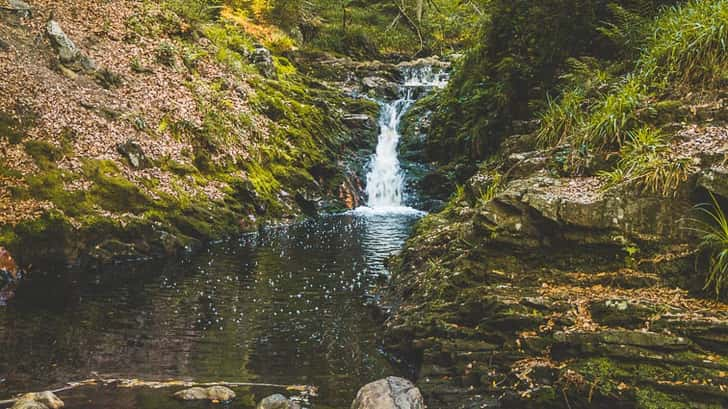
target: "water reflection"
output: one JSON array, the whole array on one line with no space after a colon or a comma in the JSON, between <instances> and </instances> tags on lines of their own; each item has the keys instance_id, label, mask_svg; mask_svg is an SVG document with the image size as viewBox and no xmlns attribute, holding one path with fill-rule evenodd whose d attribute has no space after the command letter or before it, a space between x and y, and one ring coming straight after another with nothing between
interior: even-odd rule
<instances>
[{"instance_id":1,"label":"water reflection","mask_svg":"<svg viewBox=\"0 0 728 409\"><path fill-rule=\"evenodd\" d=\"M0 372L2 396L87 377L92 371L129 377L159 379L167 377L319 385L321 395L317 406L347 407L359 386L376 378L397 373L377 348L379 325L370 315L365 304L380 276L387 274L383 259L400 248L418 214L351 214L312 220L286 228L272 228L232 241L213 245L205 252L188 259L119 267L98 273L64 272L64 280L37 277L19 292L16 303L0 312ZM83 407L130 408L158 408L173 404L149 398L147 392L136 391L134 397L108 400L109 391L95 391L79 397L74 407ZM238 400L235 407L248 407L255 398Z\"/></svg>"}]
</instances>

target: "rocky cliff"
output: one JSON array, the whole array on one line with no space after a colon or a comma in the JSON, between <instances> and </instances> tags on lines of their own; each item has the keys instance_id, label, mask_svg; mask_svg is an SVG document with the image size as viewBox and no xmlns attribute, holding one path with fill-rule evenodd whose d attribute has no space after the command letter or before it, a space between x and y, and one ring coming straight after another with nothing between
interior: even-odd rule
<instances>
[{"instance_id":1,"label":"rocky cliff","mask_svg":"<svg viewBox=\"0 0 728 409\"><path fill-rule=\"evenodd\" d=\"M709 201L712 192L720 204L725 199L723 162L728 149L724 96L720 92L699 104L679 103L654 122L672 136L669 148L674 160L689 163L689 170L670 191L654 192L631 180L613 184L598 170L613 161L608 152L591 159L581 176L565 171L565 147L537 148L538 121L513 124L518 133L504 138L497 154L480 166L476 174L458 190L444 211L424 218L403 253L393 261L392 316L388 322L388 347L404 354L417 363L413 369L430 408L510 407L515 408L722 408L728 401L728 307L703 290L707 266L700 251L695 206Z\"/></svg>"}]
</instances>

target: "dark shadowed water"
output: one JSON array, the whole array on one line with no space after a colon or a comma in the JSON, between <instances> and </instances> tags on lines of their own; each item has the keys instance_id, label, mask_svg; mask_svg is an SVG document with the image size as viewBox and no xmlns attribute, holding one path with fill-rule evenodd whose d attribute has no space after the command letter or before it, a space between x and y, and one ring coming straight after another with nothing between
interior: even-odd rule
<instances>
[{"instance_id":1,"label":"dark shadowed water","mask_svg":"<svg viewBox=\"0 0 728 409\"><path fill-rule=\"evenodd\" d=\"M115 267L97 273L66 271L62 279L37 276L20 290L15 302L0 311L0 393L3 398L19 392L38 390L89 377L92 372L145 380L183 379L317 385L321 396L312 401L315 408L348 408L359 386L378 378L398 373L376 343L382 325L375 320L370 304L376 287L388 273L382 262L401 247L418 215L408 214L330 216L284 228L273 228L236 240L212 245L205 252L183 259ZM208 407L206 403L181 404L169 398L174 390L86 388L59 394L69 408L150 408ZM280 390L267 388L235 389L239 396L228 408L254 408L256 400Z\"/></svg>"}]
</instances>

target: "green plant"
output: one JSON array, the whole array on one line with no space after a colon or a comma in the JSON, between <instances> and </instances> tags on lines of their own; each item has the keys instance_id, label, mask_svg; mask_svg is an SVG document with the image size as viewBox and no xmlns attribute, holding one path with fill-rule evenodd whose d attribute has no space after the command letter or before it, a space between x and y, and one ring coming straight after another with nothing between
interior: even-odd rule
<instances>
[{"instance_id":1,"label":"green plant","mask_svg":"<svg viewBox=\"0 0 728 409\"><path fill-rule=\"evenodd\" d=\"M491 177L488 185L486 189L481 193L480 200L483 203L487 203L494 199L496 195L501 187L502 175L497 173Z\"/></svg>"},{"instance_id":2,"label":"green plant","mask_svg":"<svg viewBox=\"0 0 728 409\"><path fill-rule=\"evenodd\" d=\"M666 83L676 80L686 83L704 82L709 84L721 79L728 69L728 0L693 0L684 4L678 5L661 14L655 21L653 35L649 38L647 50L639 64L647 76L657 75Z\"/></svg>"},{"instance_id":3,"label":"green plant","mask_svg":"<svg viewBox=\"0 0 728 409\"><path fill-rule=\"evenodd\" d=\"M623 82L615 87L614 91L597 104L595 109L584 123L583 132L581 136L587 144L598 147L621 146L625 138L637 124L637 110L646 98L647 90L640 77L628 75Z\"/></svg>"},{"instance_id":4,"label":"green plant","mask_svg":"<svg viewBox=\"0 0 728 409\"><path fill-rule=\"evenodd\" d=\"M668 196L675 194L681 183L685 182L695 170L695 166L690 158L674 157L664 135L658 130L648 127L643 127L637 130L628 133L629 137L620 151L621 158L616 168L611 171L600 172L599 174L605 182L605 188L609 189L618 185L632 183L642 187L643 191Z\"/></svg>"},{"instance_id":5,"label":"green plant","mask_svg":"<svg viewBox=\"0 0 728 409\"><path fill-rule=\"evenodd\" d=\"M548 108L540 115L541 123L541 127L537 134L537 139L540 146L544 147L555 146L563 143L576 132L583 122L583 116L582 105L585 101L584 92L579 88L575 88L564 92L558 100L554 100L548 99Z\"/></svg>"},{"instance_id":6,"label":"green plant","mask_svg":"<svg viewBox=\"0 0 728 409\"><path fill-rule=\"evenodd\" d=\"M163 42L159 44L156 50L156 60L161 64L165 65L169 67L174 67L176 64L176 48L171 43Z\"/></svg>"},{"instance_id":7,"label":"green plant","mask_svg":"<svg viewBox=\"0 0 728 409\"><path fill-rule=\"evenodd\" d=\"M704 204L697 206L697 210L706 216L708 220L696 220L699 227L695 229L702 235L702 239L701 246L709 252L710 256L710 265L704 288L705 290L713 289L716 296L719 296L728 282L728 219L715 196L711 193L712 205L708 204Z\"/></svg>"}]
</instances>

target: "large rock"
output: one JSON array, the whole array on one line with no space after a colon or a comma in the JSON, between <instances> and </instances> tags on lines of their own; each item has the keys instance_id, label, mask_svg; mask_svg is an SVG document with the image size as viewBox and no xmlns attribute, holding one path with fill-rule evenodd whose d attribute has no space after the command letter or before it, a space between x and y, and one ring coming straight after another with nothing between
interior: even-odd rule
<instances>
[{"instance_id":1,"label":"large rock","mask_svg":"<svg viewBox=\"0 0 728 409\"><path fill-rule=\"evenodd\" d=\"M397 377L388 377L371 383L370 383L361 388L352 404L351 409L424 409L425 407L421 392L411 382L405 379Z\"/></svg>"},{"instance_id":2,"label":"large rock","mask_svg":"<svg viewBox=\"0 0 728 409\"><path fill-rule=\"evenodd\" d=\"M79 50L72 40L67 36L57 21L53 20L49 20L46 27L46 32L54 48L58 54L61 63L66 66L74 69L91 71L95 69L95 64Z\"/></svg>"},{"instance_id":3,"label":"large rock","mask_svg":"<svg viewBox=\"0 0 728 409\"><path fill-rule=\"evenodd\" d=\"M129 140L124 143L117 146L117 150L120 154L124 156L132 167L137 168L143 168L147 166L148 162L145 154L142 148L135 140Z\"/></svg>"},{"instance_id":4,"label":"large rock","mask_svg":"<svg viewBox=\"0 0 728 409\"><path fill-rule=\"evenodd\" d=\"M194 387L182 390L177 392L173 395L176 399L188 401L193 400L204 400L224 402L232 400L236 397L235 392L226 387L220 386L213 386L208 388Z\"/></svg>"},{"instance_id":5,"label":"large rock","mask_svg":"<svg viewBox=\"0 0 728 409\"><path fill-rule=\"evenodd\" d=\"M251 62L258 68L261 74L267 78L272 79L277 79L277 74L272 55L270 51L266 48L260 44L256 44L254 50L249 57Z\"/></svg>"},{"instance_id":6,"label":"large rock","mask_svg":"<svg viewBox=\"0 0 728 409\"><path fill-rule=\"evenodd\" d=\"M51 392L47 391L46 392L30 393L24 395L19 398L12 407L12 409L59 409L64 407L64 402Z\"/></svg>"},{"instance_id":7,"label":"large rock","mask_svg":"<svg viewBox=\"0 0 728 409\"><path fill-rule=\"evenodd\" d=\"M399 93L399 86L394 82L382 77L376 76L362 78L361 84L364 91L379 97L390 98L392 99L397 97Z\"/></svg>"},{"instance_id":8,"label":"large rock","mask_svg":"<svg viewBox=\"0 0 728 409\"><path fill-rule=\"evenodd\" d=\"M5 10L13 13L20 17L24 18L28 18L32 17L32 7L27 3L23 1L19 0L8 0L6 1L0 1L0 10Z\"/></svg>"},{"instance_id":9,"label":"large rock","mask_svg":"<svg viewBox=\"0 0 728 409\"><path fill-rule=\"evenodd\" d=\"M257 409L300 409L300 405L298 403L291 400L280 394L275 394L265 398L257 405Z\"/></svg>"}]
</instances>

